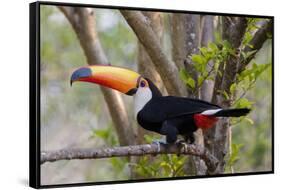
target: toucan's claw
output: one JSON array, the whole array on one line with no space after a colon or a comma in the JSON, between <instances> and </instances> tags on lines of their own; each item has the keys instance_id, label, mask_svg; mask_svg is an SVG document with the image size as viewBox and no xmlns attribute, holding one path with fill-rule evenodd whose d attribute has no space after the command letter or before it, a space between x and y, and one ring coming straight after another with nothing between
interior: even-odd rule
<instances>
[{"instance_id":1,"label":"toucan's claw","mask_svg":"<svg viewBox=\"0 0 281 190\"><path fill-rule=\"evenodd\" d=\"M181 151L180 151L181 153L183 149L183 152L186 152L188 148L186 147L188 147L188 143L184 140L178 140L176 143L177 147L178 145ZM179 156L180 156L180 154L180 153L176 155Z\"/></svg>"},{"instance_id":2,"label":"toucan's claw","mask_svg":"<svg viewBox=\"0 0 281 190\"><path fill-rule=\"evenodd\" d=\"M156 144L157 146L157 152L160 152L161 148L161 145L167 145L167 143L163 140L154 140L153 139L152 144Z\"/></svg>"}]
</instances>

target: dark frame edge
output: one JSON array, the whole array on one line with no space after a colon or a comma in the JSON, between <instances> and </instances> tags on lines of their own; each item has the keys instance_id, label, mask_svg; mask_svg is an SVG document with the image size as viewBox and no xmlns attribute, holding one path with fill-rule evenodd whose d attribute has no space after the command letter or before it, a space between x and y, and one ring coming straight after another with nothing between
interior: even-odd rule
<instances>
[{"instance_id":1,"label":"dark frame edge","mask_svg":"<svg viewBox=\"0 0 281 190\"><path fill-rule=\"evenodd\" d=\"M39 22L39 6L40 6L39 2L29 3L29 63L29 107L29 186L35 188L40 188L40 162L39 164L40 156L40 139L40 135L38 127L40 127L40 123L38 121L40 120L39 115L38 108L40 102L38 102L40 96L37 91L40 91L39 84L40 79L39 74L39 44L39 31L40 27Z\"/></svg>"},{"instance_id":2,"label":"dark frame edge","mask_svg":"<svg viewBox=\"0 0 281 190\"><path fill-rule=\"evenodd\" d=\"M78 6L79 7L88 7L95 8L114 9L123 9L130 10L149 11L155 11L173 13L185 13L196 14L213 15L228 16L247 17L264 18L272 19L275 16L269 15L256 15L252 14L234 13L221 12L207 11L195 11L179 9L169 9L145 7L134 7L113 5L95 4L78 3L64 2L54 1L56 2L46 1L42 0L42 1L39 0L38 3L42 5L64 6L74 7Z\"/></svg>"},{"instance_id":3,"label":"dark frame edge","mask_svg":"<svg viewBox=\"0 0 281 190\"><path fill-rule=\"evenodd\" d=\"M275 86L274 80L275 76L274 71L275 64L274 66L275 60L274 58L275 52L274 53L275 49L274 39L275 33L275 17L270 18L272 19L272 52L271 51L272 57L272 66L271 70L272 74L272 93L271 91L272 101L272 135L271 139L272 147L271 149L272 153L272 168L271 168L273 173L275 173L275 132L275 120L274 122L275 116L275 110L274 101L275 97L274 92L274 84Z\"/></svg>"},{"instance_id":4,"label":"dark frame edge","mask_svg":"<svg viewBox=\"0 0 281 190\"><path fill-rule=\"evenodd\" d=\"M132 7L108 5L86 4L63 2L37 1L29 4L30 18L30 30L29 34L30 44L30 113L29 121L30 123L29 162L29 186L37 189L46 188L51 188L74 187L80 186L103 185L149 182L195 179L213 178L222 177L234 177L256 175L275 174L274 141L274 112L275 114L274 105L274 29L275 17L271 15L256 15L244 14L226 13L216 12L198 11L180 10L162 9L154 8ZM77 183L63 184L41 185L40 164L40 5L63 6L69 6L90 7L95 8L118 9L138 10L145 11L156 11L178 13L189 13L194 14L215 15L228 16L249 17L273 19L272 36L272 166L271 170L267 171L246 172L240 173L197 176L166 178L149 179L129 180L97 182L89 182Z\"/></svg>"},{"instance_id":5,"label":"dark frame edge","mask_svg":"<svg viewBox=\"0 0 281 190\"><path fill-rule=\"evenodd\" d=\"M78 187L98 185L108 185L121 184L136 183L151 182L170 181L182 180L195 179L204 179L228 177L240 177L244 176L263 175L268 175L273 174L275 173L271 170L269 171L262 171L252 172L234 173L210 175L195 176L191 176L185 177L187 176L182 177L158 178L145 179L127 180L108 181L94 182L73 183L63 184L62 184L42 185L41 188L59 188L74 187Z\"/></svg>"}]
</instances>

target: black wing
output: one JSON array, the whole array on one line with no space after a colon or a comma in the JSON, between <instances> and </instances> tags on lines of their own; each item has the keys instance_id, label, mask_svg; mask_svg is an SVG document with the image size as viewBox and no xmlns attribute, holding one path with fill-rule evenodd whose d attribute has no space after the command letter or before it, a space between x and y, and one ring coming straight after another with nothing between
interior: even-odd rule
<instances>
[{"instance_id":1,"label":"black wing","mask_svg":"<svg viewBox=\"0 0 281 190\"><path fill-rule=\"evenodd\" d=\"M183 116L202 112L209 109L217 109L221 108L218 105L212 104L208 102L196 99L186 98L182 97L167 96L163 97L156 97L150 100L144 107L140 113L139 113L142 118L148 121L157 123L158 122L162 122L168 119L170 119Z\"/></svg>"}]
</instances>

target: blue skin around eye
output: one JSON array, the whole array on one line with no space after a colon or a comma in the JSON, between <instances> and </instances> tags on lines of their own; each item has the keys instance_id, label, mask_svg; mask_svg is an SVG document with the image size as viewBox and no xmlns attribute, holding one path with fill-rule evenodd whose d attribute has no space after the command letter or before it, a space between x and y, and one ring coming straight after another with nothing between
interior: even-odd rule
<instances>
[{"instance_id":1,"label":"blue skin around eye","mask_svg":"<svg viewBox=\"0 0 281 190\"><path fill-rule=\"evenodd\" d=\"M141 85L140 83L141 87L145 87L145 82L143 81L141 81Z\"/></svg>"}]
</instances>

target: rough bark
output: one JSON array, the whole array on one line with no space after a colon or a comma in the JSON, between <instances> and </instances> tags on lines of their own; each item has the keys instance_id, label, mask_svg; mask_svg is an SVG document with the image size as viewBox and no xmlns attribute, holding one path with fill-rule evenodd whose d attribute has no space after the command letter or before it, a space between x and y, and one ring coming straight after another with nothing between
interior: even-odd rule
<instances>
[{"instance_id":1,"label":"rough bark","mask_svg":"<svg viewBox=\"0 0 281 190\"><path fill-rule=\"evenodd\" d=\"M171 60L169 60L162 48L160 41L150 25L149 21L140 11L136 11L120 10L121 13L135 33L139 40L146 49L146 51L150 57L154 64L163 81L168 93L171 95L186 95L185 88L179 77L177 68Z\"/></svg>"},{"instance_id":2,"label":"rough bark","mask_svg":"<svg viewBox=\"0 0 281 190\"><path fill-rule=\"evenodd\" d=\"M192 54L198 53L200 45L201 37L201 29L200 24L201 20L199 15L183 14L173 13L170 20L171 28L172 50L172 56L174 61L179 69L184 68L195 81L197 84L197 73L190 58ZM194 173L198 175L205 175L206 171L205 165L200 158L194 157L188 160L186 167L189 173ZM202 132L201 130L198 130L195 135L196 139L196 144L204 146L204 142ZM188 95L188 97L199 98L199 91L194 92L190 89L186 88ZM189 170L193 167L193 171Z\"/></svg>"},{"instance_id":3,"label":"rough bark","mask_svg":"<svg viewBox=\"0 0 281 190\"><path fill-rule=\"evenodd\" d=\"M195 81L196 82L195 89L199 88L198 87L198 82L197 77L198 79L198 74L193 65L193 63L191 59L191 55L193 54L197 54L199 52L200 42L201 40L200 15L187 14L185 19L186 25L186 29L185 33L187 34L186 37L186 54L187 56L184 63L185 68ZM193 92L188 89L189 97L199 98L199 91L197 91Z\"/></svg>"},{"instance_id":4,"label":"rough bark","mask_svg":"<svg viewBox=\"0 0 281 190\"><path fill-rule=\"evenodd\" d=\"M186 48L187 50L187 43L188 43L186 39L187 38L186 29L186 14L181 14L173 13L170 18L171 35L172 47L172 54L173 60L178 68L184 68L184 60L186 59L187 55Z\"/></svg>"},{"instance_id":5,"label":"rough bark","mask_svg":"<svg viewBox=\"0 0 281 190\"><path fill-rule=\"evenodd\" d=\"M79 8L59 6L58 8L62 11L72 26L78 38L87 60L88 65L101 64L110 64L105 54L99 41L98 35L95 26L95 19L93 10L85 8ZM111 90L107 88L101 87L101 90L103 94L112 118L118 137L120 145L130 145L135 144L135 140L134 133L129 120L127 112L125 108L124 103L121 96L117 91Z\"/></svg>"},{"instance_id":6,"label":"rough bark","mask_svg":"<svg viewBox=\"0 0 281 190\"><path fill-rule=\"evenodd\" d=\"M192 77L197 84L197 73L193 66L190 56L195 53L198 53L198 49L200 46L200 16L191 14L183 14L173 13L171 21L172 21L171 25L172 35L172 52L173 58L178 68L184 68ZM189 89L187 89L188 95L190 97L198 97L199 94L193 92Z\"/></svg>"},{"instance_id":7,"label":"rough bark","mask_svg":"<svg viewBox=\"0 0 281 190\"><path fill-rule=\"evenodd\" d=\"M203 17L202 22L202 29L201 46L204 47L208 46L209 43L214 42L214 16L209 16L207 15ZM200 98L206 101L208 101L210 102L212 97L214 86L214 81L212 80L205 80L202 85L200 92ZM208 73L212 68L214 63L212 62L214 61L210 61L207 66Z\"/></svg>"},{"instance_id":8,"label":"rough bark","mask_svg":"<svg viewBox=\"0 0 281 190\"><path fill-rule=\"evenodd\" d=\"M186 145L185 148L176 144L166 145L160 143L160 147L156 144L143 144L145 145L140 145L117 147L112 148L96 149L65 149L54 151L41 151L41 164L48 162L53 162L61 160L85 159L95 159L117 157L139 156L148 155L169 154L180 154L191 155L199 157L204 160L210 170L209 169L209 174L212 174L215 170L218 163L218 160L202 147L193 145Z\"/></svg>"},{"instance_id":9,"label":"rough bark","mask_svg":"<svg viewBox=\"0 0 281 190\"><path fill-rule=\"evenodd\" d=\"M230 107L231 103L230 99L226 100L222 93L217 93L219 89L219 91L224 91L229 94L230 86L235 79L237 73L237 69L239 62L240 52L240 48L243 37L247 26L247 22L246 18L236 17L223 17L223 24L222 22L223 30L222 37L230 43L235 52L235 55L230 55L223 67L219 68L219 69L223 70L223 74L222 78L218 77L218 81L215 81L216 92L213 93L215 103L223 107ZM229 126L229 119L225 118L219 121L217 125L213 129L209 130L205 133L205 145L208 150L220 161L216 172L223 173L224 171L225 162L224 157L228 153L229 143L228 139L231 128L227 126Z\"/></svg>"},{"instance_id":10,"label":"rough bark","mask_svg":"<svg viewBox=\"0 0 281 190\"><path fill-rule=\"evenodd\" d=\"M239 56L240 58L240 46L247 27L247 22L246 18L234 18L224 17L223 20L223 33L222 38L228 41L232 46L232 47L235 51L235 57L234 55L230 55L224 70L222 83L221 90L223 90L230 94L230 86L233 82L235 78L238 71L238 66L240 61ZM229 106L231 102L221 101L224 104L221 106Z\"/></svg>"}]
</instances>

